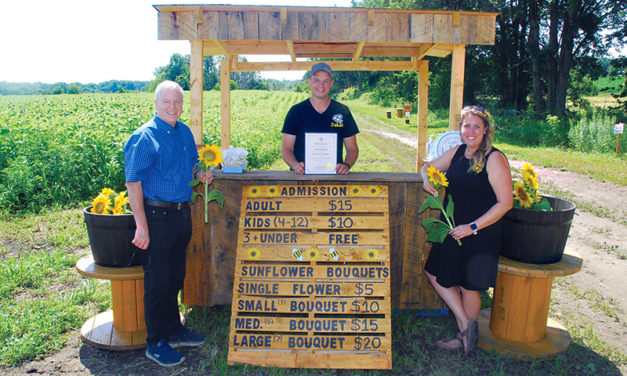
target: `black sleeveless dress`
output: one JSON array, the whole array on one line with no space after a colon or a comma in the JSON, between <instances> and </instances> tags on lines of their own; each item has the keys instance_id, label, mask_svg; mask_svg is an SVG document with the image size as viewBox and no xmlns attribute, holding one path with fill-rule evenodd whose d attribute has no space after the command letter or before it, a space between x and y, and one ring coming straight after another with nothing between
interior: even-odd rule
<instances>
[{"instance_id":1,"label":"black sleeveless dress","mask_svg":"<svg viewBox=\"0 0 627 376\"><path fill-rule=\"evenodd\" d=\"M425 268L429 273L437 277L437 282L444 287L460 286L468 290L484 290L495 284L497 273L502 227L501 219L499 221L485 228L479 230L477 235L471 235L461 239L461 246L448 234L443 243L433 243ZM446 188L445 209L450 193L454 204L454 217L456 225L467 224L474 221L490 209L497 201L495 193L490 184L485 166L480 173L468 172L469 161L464 155L467 146L463 143L456 152L446 173L450 185ZM498 150L493 147L491 152L486 156L486 164L490 154Z\"/></svg>"}]
</instances>

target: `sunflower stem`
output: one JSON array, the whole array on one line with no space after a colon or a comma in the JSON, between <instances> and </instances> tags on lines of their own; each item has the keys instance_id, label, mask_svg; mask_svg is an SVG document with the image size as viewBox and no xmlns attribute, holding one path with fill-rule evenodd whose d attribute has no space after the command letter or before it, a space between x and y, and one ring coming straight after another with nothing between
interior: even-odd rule
<instances>
[{"instance_id":1,"label":"sunflower stem","mask_svg":"<svg viewBox=\"0 0 627 376\"><path fill-rule=\"evenodd\" d=\"M205 219L205 223L208 223L208 184L205 180L203 183L204 183L205 192L204 199Z\"/></svg>"}]
</instances>

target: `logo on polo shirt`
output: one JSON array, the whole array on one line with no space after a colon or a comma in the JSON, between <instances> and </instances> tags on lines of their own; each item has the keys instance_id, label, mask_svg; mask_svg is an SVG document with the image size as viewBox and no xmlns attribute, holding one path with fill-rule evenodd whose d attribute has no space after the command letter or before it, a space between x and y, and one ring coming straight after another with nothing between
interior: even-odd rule
<instances>
[{"instance_id":1,"label":"logo on polo shirt","mask_svg":"<svg viewBox=\"0 0 627 376\"><path fill-rule=\"evenodd\" d=\"M332 120L331 127L343 127L343 115L341 114L336 114L332 116Z\"/></svg>"}]
</instances>

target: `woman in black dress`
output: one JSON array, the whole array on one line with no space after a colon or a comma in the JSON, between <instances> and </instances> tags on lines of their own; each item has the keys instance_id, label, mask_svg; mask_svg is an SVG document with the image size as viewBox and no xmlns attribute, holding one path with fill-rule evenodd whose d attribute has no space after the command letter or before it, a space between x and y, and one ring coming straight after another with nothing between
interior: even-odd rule
<instances>
[{"instance_id":1,"label":"woman in black dress","mask_svg":"<svg viewBox=\"0 0 627 376\"><path fill-rule=\"evenodd\" d=\"M442 348L453 350L463 348L466 354L470 353L476 346L478 339L478 319L481 302L479 292L495 285L498 265L498 257L500 249L501 227L500 219L512 208L513 202L511 173L507 159L503 153L492 147L494 128L490 121L490 115L483 107L469 106L462 109L460 129L463 144L450 149L437 159L425 164L421 170L424 190L435 196L437 192L427 178L426 171L428 167L432 166L446 174L449 184L446 190L446 197L451 194L454 205L454 218L456 226L442 244L434 243L425 269L428 278L438 294L444 300L455 316L460 332L453 338L440 340L437 344ZM461 246L456 242L461 239Z\"/></svg>"}]
</instances>

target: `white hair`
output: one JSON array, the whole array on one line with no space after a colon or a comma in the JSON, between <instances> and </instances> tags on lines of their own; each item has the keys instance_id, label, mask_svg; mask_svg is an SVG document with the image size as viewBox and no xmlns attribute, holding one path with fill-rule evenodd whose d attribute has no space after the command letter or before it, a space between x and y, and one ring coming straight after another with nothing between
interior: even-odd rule
<instances>
[{"instance_id":1,"label":"white hair","mask_svg":"<svg viewBox=\"0 0 627 376\"><path fill-rule=\"evenodd\" d=\"M175 89L179 91L181 95L182 98L183 96L183 90L179 84L173 81L168 80L164 80L166 81L163 81L156 87L155 92L155 99L158 100L162 91L166 89Z\"/></svg>"}]
</instances>

